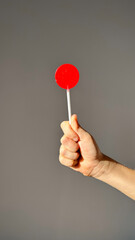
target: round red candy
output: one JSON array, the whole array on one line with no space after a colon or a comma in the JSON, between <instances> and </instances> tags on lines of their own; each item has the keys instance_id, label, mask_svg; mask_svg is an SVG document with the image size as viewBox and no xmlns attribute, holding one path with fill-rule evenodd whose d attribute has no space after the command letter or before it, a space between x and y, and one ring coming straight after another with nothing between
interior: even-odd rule
<instances>
[{"instance_id":1,"label":"round red candy","mask_svg":"<svg viewBox=\"0 0 135 240\"><path fill-rule=\"evenodd\" d=\"M72 88L78 83L79 79L79 72L78 70L74 65L70 64L64 64L60 66L59 66L56 71L55 74L55 79L57 84L62 88L66 89L70 89Z\"/></svg>"}]
</instances>

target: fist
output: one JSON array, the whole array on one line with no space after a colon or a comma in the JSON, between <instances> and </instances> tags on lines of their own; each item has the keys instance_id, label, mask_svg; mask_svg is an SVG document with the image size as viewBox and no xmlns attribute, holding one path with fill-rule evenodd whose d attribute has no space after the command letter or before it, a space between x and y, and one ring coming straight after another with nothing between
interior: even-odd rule
<instances>
[{"instance_id":1,"label":"fist","mask_svg":"<svg viewBox=\"0 0 135 240\"><path fill-rule=\"evenodd\" d=\"M64 134L60 140L61 144L59 151L59 159L60 163L68 167L72 168L72 169L81 173L85 176L94 176L100 169L100 164L99 164L102 159L103 155L100 150L93 137L85 130L79 125L76 114L73 114L71 118L71 126L68 121L63 121L60 125L61 128Z\"/></svg>"}]
</instances>

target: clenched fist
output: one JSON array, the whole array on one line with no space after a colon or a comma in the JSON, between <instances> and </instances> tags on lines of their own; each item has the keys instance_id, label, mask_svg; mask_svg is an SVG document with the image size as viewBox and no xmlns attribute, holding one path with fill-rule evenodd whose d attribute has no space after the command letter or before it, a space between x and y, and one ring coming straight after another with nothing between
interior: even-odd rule
<instances>
[{"instance_id":1,"label":"clenched fist","mask_svg":"<svg viewBox=\"0 0 135 240\"><path fill-rule=\"evenodd\" d=\"M98 174L98 173L102 167L99 163L100 163L103 157L103 156L93 137L79 125L76 114L73 114L71 118L71 124L70 126L69 121L63 121L60 125L62 129L64 134L60 140L61 144L59 152L59 159L60 163L73 169L74 170L79 172L86 176L91 176L93 177Z\"/></svg>"},{"instance_id":2,"label":"clenched fist","mask_svg":"<svg viewBox=\"0 0 135 240\"><path fill-rule=\"evenodd\" d=\"M80 172L85 176L90 176L100 180L108 184L117 189L129 197L135 200L135 170L127 167L114 160L101 152L93 137L79 125L76 114L73 114L71 118L71 126L68 121L63 121L60 125L64 133L63 137L61 139L61 144L59 154L59 159L60 163L71 168L76 171Z\"/></svg>"}]
</instances>

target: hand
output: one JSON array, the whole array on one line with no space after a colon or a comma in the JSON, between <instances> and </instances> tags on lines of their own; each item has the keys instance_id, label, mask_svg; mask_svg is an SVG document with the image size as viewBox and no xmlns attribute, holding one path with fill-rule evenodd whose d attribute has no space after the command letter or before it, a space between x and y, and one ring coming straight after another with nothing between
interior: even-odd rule
<instances>
[{"instance_id":1,"label":"hand","mask_svg":"<svg viewBox=\"0 0 135 240\"><path fill-rule=\"evenodd\" d=\"M95 173L100 170L100 164L99 164L103 157L103 156L93 137L79 125L76 114L73 114L71 118L71 126L68 121L63 121L60 125L64 133L64 134L60 141L61 143L59 154L59 159L60 163L71 168L76 171L80 172L81 173L85 176L94 176Z\"/></svg>"},{"instance_id":2,"label":"hand","mask_svg":"<svg viewBox=\"0 0 135 240\"><path fill-rule=\"evenodd\" d=\"M68 121L63 121L60 125L64 133L64 134L60 141L61 141L59 160L62 164L71 168L76 171L80 172L85 176L90 176L100 180L114 187L134 200L135 200L135 170L128 168L107 156L101 152L92 135L91 135L80 126L77 120L77 116L75 113L71 118L71 126Z\"/></svg>"}]
</instances>

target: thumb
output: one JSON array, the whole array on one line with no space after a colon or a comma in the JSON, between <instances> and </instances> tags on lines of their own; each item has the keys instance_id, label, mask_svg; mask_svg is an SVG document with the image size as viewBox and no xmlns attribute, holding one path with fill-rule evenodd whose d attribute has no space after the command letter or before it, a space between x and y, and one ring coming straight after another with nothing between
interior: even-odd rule
<instances>
[{"instance_id":1,"label":"thumb","mask_svg":"<svg viewBox=\"0 0 135 240\"><path fill-rule=\"evenodd\" d=\"M77 115L75 114L74 113L71 117L71 126L73 130L77 133L81 141L82 140L83 140L89 135L88 132L83 129L78 122Z\"/></svg>"}]
</instances>

